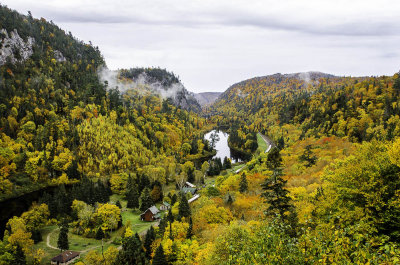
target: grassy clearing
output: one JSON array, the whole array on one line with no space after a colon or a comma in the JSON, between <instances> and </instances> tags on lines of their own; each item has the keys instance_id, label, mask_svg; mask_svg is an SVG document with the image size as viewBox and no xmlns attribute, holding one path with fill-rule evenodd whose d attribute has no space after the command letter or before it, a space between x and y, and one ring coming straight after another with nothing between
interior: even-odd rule
<instances>
[{"instance_id":1,"label":"grassy clearing","mask_svg":"<svg viewBox=\"0 0 400 265\"><path fill-rule=\"evenodd\" d=\"M144 222L140 220L140 216L141 212L138 210L134 210L126 208L127 201L124 200L122 195L115 195L115 194L110 197L110 202L114 203L119 200L123 208L121 214L124 226L129 220L133 232L141 233L150 228L150 226L155 224L157 222ZM46 243L47 237L50 233L50 245L56 247L59 233L58 226L54 225L45 227L41 230L43 241L40 242L34 245L34 249L44 249L45 255L41 264L50 264L50 259L59 254L61 250L49 248ZM77 235L70 232L68 235L69 239L70 250L77 251L83 251L90 250L101 251L102 241ZM118 247L117 245L112 244L112 241L121 234L121 229L111 233L111 238L103 240L104 250L113 245L113 246ZM86 252L80 256L83 257L88 253ZM161 214L163 217L164 213Z\"/></svg>"},{"instance_id":2,"label":"grassy clearing","mask_svg":"<svg viewBox=\"0 0 400 265\"><path fill-rule=\"evenodd\" d=\"M261 133L257 133L257 137L258 149L260 152L264 152L268 149L268 145L267 144L260 134Z\"/></svg>"},{"instance_id":3,"label":"grassy clearing","mask_svg":"<svg viewBox=\"0 0 400 265\"><path fill-rule=\"evenodd\" d=\"M47 247L46 242L47 235L55 229L58 227L56 226L46 226L48 227L44 227L41 232L42 234L43 241L40 242L34 245L34 250L41 249L42 249L45 251L45 255L43 258L41 263L44 264L50 264L51 258L59 254L60 252L59 250L53 249Z\"/></svg>"}]
</instances>

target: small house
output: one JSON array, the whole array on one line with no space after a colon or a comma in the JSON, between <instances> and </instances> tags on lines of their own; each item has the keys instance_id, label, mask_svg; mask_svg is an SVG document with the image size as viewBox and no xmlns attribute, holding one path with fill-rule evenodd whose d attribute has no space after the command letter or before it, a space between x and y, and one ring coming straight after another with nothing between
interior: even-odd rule
<instances>
[{"instance_id":1,"label":"small house","mask_svg":"<svg viewBox=\"0 0 400 265\"><path fill-rule=\"evenodd\" d=\"M80 252L73 251L69 251L69 250L63 252L57 256L53 257L51 260L51 264L58 265L65 265L73 263L75 260L80 258Z\"/></svg>"},{"instance_id":2,"label":"small house","mask_svg":"<svg viewBox=\"0 0 400 265\"><path fill-rule=\"evenodd\" d=\"M196 195L192 197L192 198L188 200L188 203L190 203L196 200L200 197L200 194L196 194Z\"/></svg>"},{"instance_id":3,"label":"small house","mask_svg":"<svg viewBox=\"0 0 400 265\"><path fill-rule=\"evenodd\" d=\"M156 206L153 206L149 208L144 212L140 215L140 219L143 221L147 221L149 222L154 221L161 218L160 217L159 211Z\"/></svg>"},{"instance_id":4,"label":"small house","mask_svg":"<svg viewBox=\"0 0 400 265\"><path fill-rule=\"evenodd\" d=\"M189 182L185 182L184 186L182 187L191 188L195 188L197 187L193 184Z\"/></svg>"},{"instance_id":5,"label":"small house","mask_svg":"<svg viewBox=\"0 0 400 265\"><path fill-rule=\"evenodd\" d=\"M171 205L167 202L164 201L162 205L160 206L160 210L166 211L170 209Z\"/></svg>"}]
</instances>

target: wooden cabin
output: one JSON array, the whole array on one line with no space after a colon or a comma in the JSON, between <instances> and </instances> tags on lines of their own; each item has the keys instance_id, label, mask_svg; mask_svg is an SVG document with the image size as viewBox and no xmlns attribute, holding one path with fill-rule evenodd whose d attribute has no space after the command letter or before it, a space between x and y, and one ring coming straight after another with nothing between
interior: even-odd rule
<instances>
[{"instance_id":1,"label":"wooden cabin","mask_svg":"<svg viewBox=\"0 0 400 265\"><path fill-rule=\"evenodd\" d=\"M73 251L69 251L69 250L63 252L57 256L53 257L51 260L51 264L58 265L65 265L73 263L75 260L80 258L80 252Z\"/></svg>"},{"instance_id":2,"label":"wooden cabin","mask_svg":"<svg viewBox=\"0 0 400 265\"><path fill-rule=\"evenodd\" d=\"M161 218L160 217L159 211L156 206L153 206L149 208L144 212L140 215L140 219L143 221L145 221L149 222L154 221Z\"/></svg>"}]
</instances>

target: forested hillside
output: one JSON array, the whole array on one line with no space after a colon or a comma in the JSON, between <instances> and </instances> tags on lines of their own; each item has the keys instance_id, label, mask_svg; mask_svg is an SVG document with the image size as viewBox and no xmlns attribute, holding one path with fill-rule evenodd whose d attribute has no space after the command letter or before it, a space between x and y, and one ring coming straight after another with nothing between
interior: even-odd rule
<instances>
[{"instance_id":1,"label":"forested hillside","mask_svg":"<svg viewBox=\"0 0 400 265\"><path fill-rule=\"evenodd\" d=\"M78 40L51 22L22 15L0 4L0 235L0 265L17 264L47 264L63 251L77 251L80 256L73 261L76 265L171 264L217 264L400 264L400 76L360 77L340 77L317 72L272 75L245 80L230 87L213 104L202 110L194 95L187 91L177 75L162 68L138 68L109 70L98 48ZM219 135L229 137L225 151L238 153L239 160L214 156ZM212 130L207 141L203 134Z\"/></svg>"},{"instance_id":2,"label":"forested hillside","mask_svg":"<svg viewBox=\"0 0 400 265\"><path fill-rule=\"evenodd\" d=\"M160 178L165 180L168 176L164 169L160 169L161 164L179 163L205 154L199 130L204 124L204 120L174 105L175 101L186 100L187 91L183 88L181 94L171 100L156 93L142 93L137 84L132 84L129 90L123 91L109 85L99 78L98 70L105 64L102 56L97 48L76 39L45 19L35 19L30 16L24 16L1 6L0 27L2 31L2 42L1 55L4 62L0 67L1 75L0 91L1 155L0 195L2 199L45 186L71 183L80 179L82 175L99 178L105 181L113 174L122 174L139 170L146 166L146 170L161 170ZM170 89L172 84L180 84L178 78L162 69L133 69L121 71L120 78L132 78L139 73L146 73L149 79L159 83L160 89L175 95ZM191 148L191 142L196 142L196 148ZM195 110L199 104L194 101Z\"/></svg>"},{"instance_id":3,"label":"forested hillside","mask_svg":"<svg viewBox=\"0 0 400 265\"><path fill-rule=\"evenodd\" d=\"M360 142L373 139L390 140L399 135L400 123L399 117L400 111L399 103L400 85L399 75L376 77L337 77L325 74L312 72L299 74L278 74L246 80L230 87L213 106L211 113L215 114L214 118L221 124L229 124L244 120L250 131L262 131L274 136L276 140L285 136L287 130L281 130L286 125L301 129L299 136L291 134L290 138L301 137L331 135L348 138L351 142Z\"/></svg>"}]
</instances>

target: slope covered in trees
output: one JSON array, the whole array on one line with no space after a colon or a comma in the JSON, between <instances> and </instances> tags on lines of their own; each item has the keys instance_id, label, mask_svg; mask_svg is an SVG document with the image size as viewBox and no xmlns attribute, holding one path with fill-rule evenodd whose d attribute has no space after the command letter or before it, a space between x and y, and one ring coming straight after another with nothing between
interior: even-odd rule
<instances>
[{"instance_id":1,"label":"slope covered in trees","mask_svg":"<svg viewBox=\"0 0 400 265\"><path fill-rule=\"evenodd\" d=\"M0 67L0 172L0 199L24 193L45 186L71 183L77 181L84 175L107 182L113 174L124 174L140 172L157 172L156 176L162 181L175 177L165 169L169 167L179 170L179 163L207 155L210 150L207 143L203 143L200 128L206 123L203 119L180 107L174 100L185 100L186 104L198 109L197 101L190 103L188 92L183 87L176 76L162 69L141 69L121 70L119 78L124 79L134 78L144 73L150 81L147 85L161 84L160 88L169 93L172 85L180 84L181 97L169 99L158 93L142 93L139 85L130 80L130 90L123 91L102 80L99 70L104 68L105 64L102 56L97 48L76 39L45 19L35 19L30 15L24 16L1 5L0 27L3 33L1 37L3 43L10 42L0 48L4 62Z\"/></svg>"},{"instance_id":2,"label":"slope covered in trees","mask_svg":"<svg viewBox=\"0 0 400 265\"><path fill-rule=\"evenodd\" d=\"M2 228L5 232L0 244L0 264L40 264L44 256L51 255L42 251L44 230L49 239L62 249L80 247L76 239L84 242L86 247L78 264L370 264L399 264L400 210L400 109L399 105L400 79L398 74L388 77L338 77L322 73L280 74L247 80L232 86L201 117L194 113L199 107L174 74L160 68L134 68L111 73L114 79L104 78L105 63L98 49L75 39L52 23L19 14L1 5L0 10L0 37L3 44L0 48L0 200L15 197L41 187L56 186L53 192L45 193L22 214L10 218ZM249 160L239 165L231 165L230 159L201 161L212 154L212 145L203 139L204 132L214 126L229 128L229 146L249 154ZM140 237L138 227L147 225L139 219L140 214L155 204L163 204L168 210L157 215L161 217L158 227L151 227ZM274 138L276 144L266 152L259 150L257 131ZM102 238L108 248L101 253L88 244L95 243L100 250Z\"/></svg>"},{"instance_id":3,"label":"slope covered in trees","mask_svg":"<svg viewBox=\"0 0 400 265\"><path fill-rule=\"evenodd\" d=\"M280 74L250 79L231 86L219 99L210 110L210 114L216 115L212 118L222 125L239 123L242 131L261 131L274 137L277 142L281 136L285 138L289 129L281 129L286 126L300 129L298 134L289 136L293 138L302 138L312 136L319 137L323 135L343 137L347 137L351 142L359 142L372 139L389 140L399 136L400 122L399 118L400 112L399 102L400 86L400 80L398 74L392 76L370 77L338 77L326 74L311 72L312 73L289 74L284 75ZM242 146L247 133L241 134Z\"/></svg>"}]
</instances>

